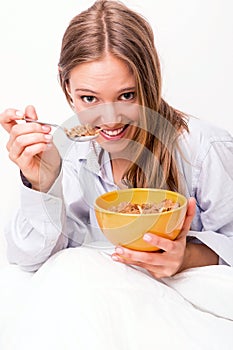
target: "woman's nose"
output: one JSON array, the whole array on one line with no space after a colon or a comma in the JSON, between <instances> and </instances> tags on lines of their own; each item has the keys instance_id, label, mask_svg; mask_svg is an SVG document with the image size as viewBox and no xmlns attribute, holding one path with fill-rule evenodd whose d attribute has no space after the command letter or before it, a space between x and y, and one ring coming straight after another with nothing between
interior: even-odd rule
<instances>
[{"instance_id":1,"label":"woman's nose","mask_svg":"<svg viewBox=\"0 0 233 350\"><path fill-rule=\"evenodd\" d=\"M118 103L105 103L107 104L103 104L100 109L100 119L102 124L112 124L110 125L119 124L122 120L122 115L120 112L119 106Z\"/></svg>"}]
</instances>

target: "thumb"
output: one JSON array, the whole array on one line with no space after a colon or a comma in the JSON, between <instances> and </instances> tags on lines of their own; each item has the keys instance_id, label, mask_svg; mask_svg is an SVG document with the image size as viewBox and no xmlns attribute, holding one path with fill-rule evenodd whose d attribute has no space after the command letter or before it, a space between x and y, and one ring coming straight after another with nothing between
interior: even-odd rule
<instances>
[{"instance_id":1,"label":"thumb","mask_svg":"<svg viewBox=\"0 0 233 350\"><path fill-rule=\"evenodd\" d=\"M196 205L196 200L192 197L190 198L189 198L187 207L186 216L183 224L182 229L178 237L180 239L185 238L187 234L190 229L191 224L193 219L195 215Z\"/></svg>"},{"instance_id":2,"label":"thumb","mask_svg":"<svg viewBox=\"0 0 233 350\"><path fill-rule=\"evenodd\" d=\"M188 203L186 215L185 220L183 226L183 230L187 231L188 232L190 228L192 221L195 215L196 207L196 202L195 198L191 197L190 199L189 197Z\"/></svg>"},{"instance_id":3,"label":"thumb","mask_svg":"<svg viewBox=\"0 0 233 350\"><path fill-rule=\"evenodd\" d=\"M26 107L25 110L25 115L31 119L36 120L38 119L36 111L34 106L30 105Z\"/></svg>"}]
</instances>

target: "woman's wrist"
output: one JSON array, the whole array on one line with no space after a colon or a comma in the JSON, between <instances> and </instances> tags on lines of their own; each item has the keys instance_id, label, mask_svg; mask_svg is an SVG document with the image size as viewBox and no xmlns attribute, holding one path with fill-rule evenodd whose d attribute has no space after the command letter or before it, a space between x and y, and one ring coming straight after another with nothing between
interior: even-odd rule
<instances>
[{"instance_id":1,"label":"woman's wrist","mask_svg":"<svg viewBox=\"0 0 233 350\"><path fill-rule=\"evenodd\" d=\"M22 181L25 186L32 189L36 191L47 193L54 183L58 177L61 171L62 165L62 161L60 161L60 164L58 168L53 172L52 176L49 176L45 174L42 176L40 178L39 182L37 181L33 181L29 176L25 176L21 169L20 171L20 173L21 179Z\"/></svg>"}]
</instances>

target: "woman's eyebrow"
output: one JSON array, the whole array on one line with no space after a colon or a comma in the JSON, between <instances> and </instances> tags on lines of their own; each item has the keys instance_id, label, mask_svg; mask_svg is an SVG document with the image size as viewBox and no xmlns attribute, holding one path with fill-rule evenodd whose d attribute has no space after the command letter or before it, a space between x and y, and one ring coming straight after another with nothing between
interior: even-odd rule
<instances>
[{"instance_id":1,"label":"woman's eyebrow","mask_svg":"<svg viewBox=\"0 0 233 350\"><path fill-rule=\"evenodd\" d=\"M99 94L97 92L90 89L84 88L78 88L74 90L76 91L74 92L88 92L94 94Z\"/></svg>"},{"instance_id":2,"label":"woman's eyebrow","mask_svg":"<svg viewBox=\"0 0 233 350\"><path fill-rule=\"evenodd\" d=\"M99 94L99 93L88 88L77 88L76 87L75 92L82 92L94 94ZM120 94L121 93L127 92L130 91L134 90L137 88L135 86L131 86L123 88L116 92Z\"/></svg>"},{"instance_id":3,"label":"woman's eyebrow","mask_svg":"<svg viewBox=\"0 0 233 350\"><path fill-rule=\"evenodd\" d=\"M118 93L121 93L131 91L136 89L136 87L134 86L129 86L131 87L127 87L119 90Z\"/></svg>"}]
</instances>

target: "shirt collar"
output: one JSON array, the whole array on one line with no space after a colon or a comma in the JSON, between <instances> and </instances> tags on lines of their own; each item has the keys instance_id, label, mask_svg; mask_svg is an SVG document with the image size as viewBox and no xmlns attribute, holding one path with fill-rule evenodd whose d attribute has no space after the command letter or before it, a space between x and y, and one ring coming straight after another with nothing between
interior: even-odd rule
<instances>
[{"instance_id":1,"label":"shirt collar","mask_svg":"<svg viewBox=\"0 0 233 350\"><path fill-rule=\"evenodd\" d=\"M78 160L83 163L84 168L93 173L105 179L109 179L111 182L112 178L111 173L111 168L110 157L108 153L95 141L90 141L92 142L88 142L76 144L76 153L78 156Z\"/></svg>"},{"instance_id":2,"label":"shirt collar","mask_svg":"<svg viewBox=\"0 0 233 350\"><path fill-rule=\"evenodd\" d=\"M97 142L90 142L89 149L86 155L86 161L85 168L90 171L96 174L100 175L102 162L102 155L104 151Z\"/></svg>"}]
</instances>

